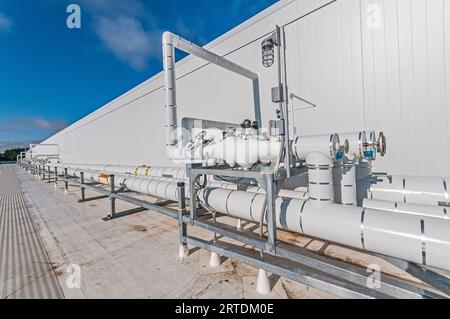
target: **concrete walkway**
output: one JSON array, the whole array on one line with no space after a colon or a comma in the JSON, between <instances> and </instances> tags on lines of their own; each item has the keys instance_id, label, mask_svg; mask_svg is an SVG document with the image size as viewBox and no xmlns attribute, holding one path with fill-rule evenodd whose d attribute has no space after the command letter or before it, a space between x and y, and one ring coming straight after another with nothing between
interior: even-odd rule
<instances>
[{"instance_id":1,"label":"concrete walkway","mask_svg":"<svg viewBox=\"0 0 450 319\"><path fill-rule=\"evenodd\" d=\"M12 165L2 165L0 176L0 298L64 298L50 260L38 234L25 201L16 173L16 167Z\"/></svg>"}]
</instances>

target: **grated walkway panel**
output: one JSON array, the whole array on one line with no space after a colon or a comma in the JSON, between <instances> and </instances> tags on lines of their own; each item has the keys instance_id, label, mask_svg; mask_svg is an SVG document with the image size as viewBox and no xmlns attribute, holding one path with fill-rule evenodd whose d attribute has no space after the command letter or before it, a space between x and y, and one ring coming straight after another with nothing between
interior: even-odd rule
<instances>
[{"instance_id":1,"label":"grated walkway panel","mask_svg":"<svg viewBox=\"0 0 450 319\"><path fill-rule=\"evenodd\" d=\"M0 298L18 298L22 299L51 298L64 298L63 294L46 251L42 243L27 206L16 173L17 165L1 165L0 172Z\"/></svg>"}]
</instances>

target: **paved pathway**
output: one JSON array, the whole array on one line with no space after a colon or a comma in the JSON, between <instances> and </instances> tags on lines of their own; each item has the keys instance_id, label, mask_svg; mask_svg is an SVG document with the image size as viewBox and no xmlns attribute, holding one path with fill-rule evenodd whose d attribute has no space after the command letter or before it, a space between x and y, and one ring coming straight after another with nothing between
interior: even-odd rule
<instances>
[{"instance_id":1,"label":"paved pathway","mask_svg":"<svg viewBox=\"0 0 450 319\"><path fill-rule=\"evenodd\" d=\"M0 165L0 281L0 298L65 298L60 287L51 263L34 224L24 198L16 172L19 168L14 165Z\"/></svg>"}]
</instances>

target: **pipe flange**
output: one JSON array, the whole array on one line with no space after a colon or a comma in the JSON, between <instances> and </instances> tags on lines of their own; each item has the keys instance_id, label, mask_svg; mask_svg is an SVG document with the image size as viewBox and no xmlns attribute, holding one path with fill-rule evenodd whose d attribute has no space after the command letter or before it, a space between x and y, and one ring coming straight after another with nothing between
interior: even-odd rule
<instances>
[{"instance_id":1,"label":"pipe flange","mask_svg":"<svg viewBox=\"0 0 450 319\"><path fill-rule=\"evenodd\" d=\"M369 134L369 139L366 145L365 149L363 153L364 154L364 158L370 161L372 161L376 160L377 152L377 139L375 131L371 131Z\"/></svg>"},{"instance_id":2,"label":"pipe flange","mask_svg":"<svg viewBox=\"0 0 450 319\"><path fill-rule=\"evenodd\" d=\"M342 159L342 156L343 154L341 150L341 146L339 136L338 134L331 134L330 137L329 149L331 158L338 160Z\"/></svg>"},{"instance_id":3,"label":"pipe flange","mask_svg":"<svg viewBox=\"0 0 450 319\"><path fill-rule=\"evenodd\" d=\"M342 145L342 150L344 154L348 154L350 149L350 144L347 138L344 142L344 145Z\"/></svg>"},{"instance_id":4,"label":"pipe flange","mask_svg":"<svg viewBox=\"0 0 450 319\"><path fill-rule=\"evenodd\" d=\"M383 132L380 132L379 135L377 143L377 150L383 158L386 154L387 150L386 138Z\"/></svg>"}]
</instances>

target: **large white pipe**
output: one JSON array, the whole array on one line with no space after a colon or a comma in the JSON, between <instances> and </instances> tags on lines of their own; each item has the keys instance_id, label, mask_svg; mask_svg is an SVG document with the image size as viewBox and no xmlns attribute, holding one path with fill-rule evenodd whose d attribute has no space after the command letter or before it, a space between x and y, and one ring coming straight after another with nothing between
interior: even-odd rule
<instances>
[{"instance_id":1,"label":"large white pipe","mask_svg":"<svg viewBox=\"0 0 450 319\"><path fill-rule=\"evenodd\" d=\"M172 182L170 189L174 188L178 181L186 181L187 179L185 168L171 167L134 166L112 165L78 164L58 164L54 165L49 165L51 172L54 172L54 167L58 167L60 174L64 168L68 168L68 174L79 178L81 172L85 172L85 180L91 180L105 184L109 184L109 179L106 177L110 174L115 174L116 187L126 186L130 186L132 191L141 192L140 189L152 189L151 187L145 188L145 180L149 183L155 181ZM302 191L281 189L279 193L280 197L303 199L307 199L310 195L306 192ZM237 190L237 185L233 183L214 181L210 181L207 186L235 190ZM137 188L130 182L124 183L125 180L132 181L134 177L145 177L139 181L143 184ZM260 187L250 187L246 190L249 192L265 194L265 190ZM154 196L161 197L162 193L142 191L142 193ZM172 196L166 199L172 199ZM187 193L186 197L190 197Z\"/></svg>"},{"instance_id":2,"label":"large white pipe","mask_svg":"<svg viewBox=\"0 0 450 319\"><path fill-rule=\"evenodd\" d=\"M177 174L182 170L178 168L165 168L161 167L159 170L154 172L155 175L143 176L138 175L134 176L127 174L121 174L116 172L115 177L115 187L118 188L124 186L129 190L169 200L177 200L177 181L184 181L183 178L173 177L165 177L165 173ZM80 177L80 173L83 172L86 181L93 181L108 185L110 182L108 173L103 171L96 171L74 168L68 168L68 174L71 176ZM306 192L291 190L286 190L282 189L278 194L280 197L302 199L306 199L310 196ZM212 181L207 184L208 187L214 187L232 190L237 190L237 185L232 183L220 182ZM258 187L250 187L246 191L253 193L265 194L264 188ZM186 182L186 198L190 197L189 185Z\"/></svg>"},{"instance_id":3,"label":"large white pipe","mask_svg":"<svg viewBox=\"0 0 450 319\"><path fill-rule=\"evenodd\" d=\"M172 43L170 34L163 34L163 61L164 75L165 97L166 119L166 143L167 147L178 145L177 127L178 123L177 116L176 85L175 62L175 48Z\"/></svg>"},{"instance_id":4,"label":"large white pipe","mask_svg":"<svg viewBox=\"0 0 450 319\"><path fill-rule=\"evenodd\" d=\"M369 199L418 204L439 206L439 204L448 203L449 201L449 196L450 178L419 177L407 176L380 176L376 184L371 185L367 195Z\"/></svg>"},{"instance_id":5,"label":"large white pipe","mask_svg":"<svg viewBox=\"0 0 450 319\"><path fill-rule=\"evenodd\" d=\"M245 137L247 138L237 137L228 137L220 142L206 146L203 153L205 158L209 160L215 160L216 164L224 161L231 166L237 164L241 167L246 168L251 168L256 163L269 163L278 161L280 150L282 147L282 142L278 139L267 139L256 136Z\"/></svg>"},{"instance_id":6,"label":"large white pipe","mask_svg":"<svg viewBox=\"0 0 450 319\"><path fill-rule=\"evenodd\" d=\"M340 141L338 134L327 134L329 135L305 136L303 137L297 136L292 143L292 151L298 160L306 160L306 164L308 168L308 184L309 198L313 206L318 207L324 207L331 204L334 200L333 177L333 172L334 160L342 157Z\"/></svg>"},{"instance_id":7,"label":"large white pipe","mask_svg":"<svg viewBox=\"0 0 450 319\"><path fill-rule=\"evenodd\" d=\"M409 204L401 202L382 201L380 200L364 199L363 203L363 207L366 208L387 211L405 214L410 214L422 216L426 216L445 219L450 219L450 207L445 207L428 205L414 204Z\"/></svg>"},{"instance_id":8,"label":"large white pipe","mask_svg":"<svg viewBox=\"0 0 450 319\"><path fill-rule=\"evenodd\" d=\"M295 232L360 249L396 257L417 263L424 264L450 271L450 220L443 220L432 217L402 214L385 211L345 206L334 204L320 208L314 207L311 201L294 199L284 199L280 197L276 202L276 221L279 228ZM264 209L264 195L223 189L206 188L200 192L199 197L204 204L215 211L255 222L259 222Z\"/></svg>"},{"instance_id":9,"label":"large white pipe","mask_svg":"<svg viewBox=\"0 0 450 319\"><path fill-rule=\"evenodd\" d=\"M310 201L312 206L319 208L328 206L334 201L333 178L333 161L329 155L328 156L321 153L310 153L306 158L306 162L308 169L308 188Z\"/></svg>"},{"instance_id":10,"label":"large white pipe","mask_svg":"<svg viewBox=\"0 0 450 319\"><path fill-rule=\"evenodd\" d=\"M298 160L306 160L307 156L311 153L320 153L333 159L339 159L342 155L341 151L341 147L339 135L335 134L325 134L327 135L305 136L301 137L299 136L295 137L292 143L292 152Z\"/></svg>"},{"instance_id":11,"label":"large white pipe","mask_svg":"<svg viewBox=\"0 0 450 319\"><path fill-rule=\"evenodd\" d=\"M287 198L302 199L309 199L309 193L301 190L293 190L281 189L278 194L279 197ZM220 182L213 181L213 182L208 183L207 187L214 188L219 188L231 190L238 190L237 184ZM251 186L244 191L255 194L261 194L265 195L266 191L261 187L255 186Z\"/></svg>"},{"instance_id":12,"label":"large white pipe","mask_svg":"<svg viewBox=\"0 0 450 319\"><path fill-rule=\"evenodd\" d=\"M127 174L135 176L163 177L179 179L187 179L186 169L183 167L162 167L143 165L138 166L136 165L131 165L89 164L75 164L60 164L48 165L52 168L56 167L61 168L69 168L83 170L83 169L88 170L100 171L105 173L114 174Z\"/></svg>"},{"instance_id":13,"label":"large white pipe","mask_svg":"<svg viewBox=\"0 0 450 319\"><path fill-rule=\"evenodd\" d=\"M170 178L158 177L157 176L149 177L132 176L128 174L114 174L114 183L116 188L125 187L132 191L141 193L168 200L176 201L178 200L177 185L177 181L183 181ZM105 185L110 185L110 180L109 175L103 172L84 170L69 168L67 171L70 176L80 177L82 171L83 172L85 181L91 181L98 182ZM185 188L186 197L190 198L190 189L188 183Z\"/></svg>"},{"instance_id":14,"label":"large white pipe","mask_svg":"<svg viewBox=\"0 0 450 319\"><path fill-rule=\"evenodd\" d=\"M354 162L344 159L341 165L337 165L333 170L334 178L335 198L337 203L347 206L357 206L357 198L356 175L356 166Z\"/></svg>"},{"instance_id":15,"label":"large white pipe","mask_svg":"<svg viewBox=\"0 0 450 319\"><path fill-rule=\"evenodd\" d=\"M334 170L335 190L336 188L335 196L338 203L348 206L356 206L357 204L356 166L356 163L361 160L367 158L366 153L367 137L365 132L359 132L355 133L343 133L339 134L339 139L346 142L345 144L348 149L345 150L345 157L340 165L336 166Z\"/></svg>"}]
</instances>

